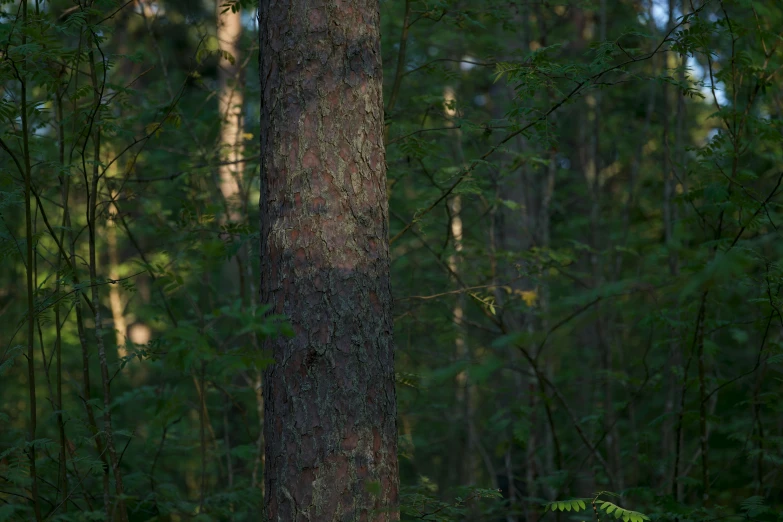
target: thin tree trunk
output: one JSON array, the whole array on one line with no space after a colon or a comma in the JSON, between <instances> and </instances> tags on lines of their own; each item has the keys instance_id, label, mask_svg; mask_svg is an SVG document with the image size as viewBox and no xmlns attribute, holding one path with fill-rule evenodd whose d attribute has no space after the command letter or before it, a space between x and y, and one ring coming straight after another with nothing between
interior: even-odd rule
<instances>
[{"instance_id":1,"label":"thin tree trunk","mask_svg":"<svg viewBox=\"0 0 783 522\"><path fill-rule=\"evenodd\" d=\"M126 341L127 325L124 315L119 285L113 284L109 286L109 299L116 339L116 345L119 358L125 358L128 353L125 345ZM117 208L112 202L109 212L110 217L107 224L106 232L109 260L109 279L117 281L120 277L119 270L119 259L117 241L117 226L115 219L117 212ZM113 199L117 197L117 192L113 190L111 194Z\"/></svg>"},{"instance_id":2,"label":"thin tree trunk","mask_svg":"<svg viewBox=\"0 0 783 522\"><path fill-rule=\"evenodd\" d=\"M539 225L538 234L541 248L549 248L551 236L550 224L551 204L554 195L555 181L557 170L556 155L555 151L550 151L550 158L541 192L541 207L538 221ZM536 391L536 382L531 378L530 382L531 408L531 434L527 449L527 462L526 481L528 497L534 498L538 496L536 481L540 472L536 466L537 436L534 428L539 422L536 417L540 411L539 403L541 402ZM550 293L548 280L543 276L543 267L539 265L538 270L542 273L538 302L540 309L540 330L546 332L550 329L549 315L550 301ZM543 440L546 467L544 473L553 473L557 470L555 464L554 439L555 435L551 429L545 429ZM543 362L545 375L550 380L554 379L553 360L548 356ZM538 521L538 513L534 510L528 518L533 522ZM554 488L550 487L550 494L554 496ZM539 353L535 353L533 357L538 357Z\"/></svg>"},{"instance_id":3,"label":"thin tree trunk","mask_svg":"<svg viewBox=\"0 0 783 522\"><path fill-rule=\"evenodd\" d=\"M378 0L329 0L316 5L307 0L259 2L261 113L261 304L272 306L272 313L286 315L294 334L265 341L276 362L264 371L266 469L264 477L268 521L398 521L398 476L390 278L379 25Z\"/></svg>"},{"instance_id":4,"label":"thin tree trunk","mask_svg":"<svg viewBox=\"0 0 783 522\"><path fill-rule=\"evenodd\" d=\"M456 375L456 387L457 417L462 419L461 425L465 435L465 447L459 449L464 458L457 460L462 469L458 479L461 485L471 485L475 483L474 446L471 425L473 409L473 399L471 391L471 384L468 378L467 370L463 370ZM449 201L450 221L450 231L454 244L454 253L448 257L448 266L453 274L460 275L460 269L459 257L462 250L462 224L461 213L462 205L460 196L456 196ZM463 328L464 308L465 302L464 293L458 293L451 312L456 330L456 336L454 342L456 360L465 362L470 358Z\"/></svg>"},{"instance_id":5,"label":"thin tree trunk","mask_svg":"<svg viewBox=\"0 0 783 522\"><path fill-rule=\"evenodd\" d=\"M57 422L60 447L59 484L60 492L63 499L62 508L64 512L68 511L69 488L67 472L67 441L63 416L63 403L62 384L63 380L62 363L62 336L60 318L60 305L54 306L56 335L56 364ZM63 92L59 91L55 100L56 124L58 143L58 160L61 168L65 167L65 158L63 104L62 102ZM64 245L65 228L68 223L69 177L60 173L58 178L61 190L61 200L63 208L63 214L59 244ZM64 251L59 251L57 262L57 270L60 272L63 260L67 261ZM59 294L61 281L57 280L54 294Z\"/></svg>"},{"instance_id":6,"label":"thin tree trunk","mask_svg":"<svg viewBox=\"0 0 783 522\"><path fill-rule=\"evenodd\" d=\"M683 160L684 140L683 130L684 120L684 98L681 94L677 96L677 103L674 139L669 139L671 127L669 112L671 90L668 84L663 84L662 100L663 112L663 137L664 145L662 170L664 175L663 215L664 225L664 237L668 252L669 273L672 278L679 277L679 259L674 247L674 224L677 218L675 205L673 201L675 190L675 181L674 177L675 167ZM666 420L663 424L664 432L662 438L663 456L666 460L671 453L672 444L670 434L672 427L669 417L673 412L675 389L675 373L669 372L669 392L665 407ZM680 336L674 336L674 340L670 344L672 364L676 366L682 364L682 344L676 339ZM668 0L668 9L667 32L675 25L675 0ZM685 82L684 67L679 70L679 81ZM666 71L668 67L667 58L665 55L662 70ZM674 155L670 152L674 148Z\"/></svg>"},{"instance_id":7,"label":"thin tree trunk","mask_svg":"<svg viewBox=\"0 0 783 522\"><path fill-rule=\"evenodd\" d=\"M614 366L612 346L607 334L609 327L608 322L600 311L601 307L600 302L597 306L597 317L595 325L596 336L601 355L601 363L604 376L603 380L604 424L607 433L606 442L607 460L618 481L614 486L620 492L624 489L624 475L620 460L619 448L615 417L612 375ZM595 104L593 108L593 132L591 138L591 163L594 177L592 181L592 200L590 217L592 234L591 246L593 250L590 257L593 275L593 285L597 288L603 283L604 279L598 254L601 249L598 238L601 231L602 223L600 218L602 201L601 156L601 119L603 115L603 98L601 90L595 93ZM602 42L607 39L607 0L600 0L598 14L598 39Z\"/></svg>"},{"instance_id":8,"label":"thin tree trunk","mask_svg":"<svg viewBox=\"0 0 783 522\"><path fill-rule=\"evenodd\" d=\"M764 440L765 434L761 411L764 405L760 397L762 386L767 369L766 364L762 364L757 377L753 392L752 405L755 435L757 439L756 444L756 449L758 453L756 460L756 474L755 495L764 495L765 486L764 473L764 459L765 453ZM769 329L769 322L767 327Z\"/></svg>"},{"instance_id":9,"label":"thin tree trunk","mask_svg":"<svg viewBox=\"0 0 783 522\"><path fill-rule=\"evenodd\" d=\"M216 2L217 12L217 38L221 53L218 65L218 109L221 120L219 145L222 161L232 163L219 166L220 189L227 208L228 221L237 221L241 215L240 210L241 206L239 201L244 164L239 162L243 154L244 130L242 112L244 93L241 87L241 75L239 42L242 34L241 14L239 10L233 11L229 9L224 12L223 2L219 0Z\"/></svg>"},{"instance_id":10,"label":"thin tree trunk","mask_svg":"<svg viewBox=\"0 0 783 522\"><path fill-rule=\"evenodd\" d=\"M475 431L473 427L474 394L465 369L456 376L456 400L457 406L456 417L462 419L461 425L465 439L464 447L458 449L463 458L454 460L459 469L457 480L460 485L473 485L475 481ZM456 195L448 201L449 219L449 228L454 250L448 259L448 265L451 273L459 280L460 274L461 255L463 248L462 196ZM452 311L452 316L456 330L455 345L455 356L457 361L468 361L469 353L463 327L463 322L465 303L465 294L461 292L457 294ZM444 111L448 127L453 126L453 118L457 115L455 90L447 85L444 89ZM456 128L451 131L454 140L453 147L455 158L464 169L465 165L461 131Z\"/></svg>"},{"instance_id":11,"label":"thin tree trunk","mask_svg":"<svg viewBox=\"0 0 783 522\"><path fill-rule=\"evenodd\" d=\"M97 253L96 236L99 176L99 162L101 147L101 127L97 124L91 136L93 141L93 154L94 162L88 195L88 214L89 270L92 304L95 324L94 329L99 359L103 400L103 435L105 439L110 463L115 480L116 502L115 509L119 522L126 522L128 518L124 497L122 474L119 465L119 460L114 441L114 434L112 425L110 383L108 363L103 336L103 329L97 270ZM90 78L93 85L95 110L98 111L102 102L99 84L97 76L94 52L91 41L88 53ZM86 182L87 171L84 158L85 151L82 151L83 168Z\"/></svg>"},{"instance_id":12,"label":"thin tree trunk","mask_svg":"<svg viewBox=\"0 0 783 522\"><path fill-rule=\"evenodd\" d=\"M498 276L497 245L499 235L497 229L504 226L500 218L498 205L492 205L489 212L489 232L488 237L489 261L491 269L493 289L497 306L502 309L505 301L502 288L500 286ZM513 458L512 453L513 437L509 436L510 440L505 453L504 464L504 471L508 485L508 496L509 508L506 513L506 522L517 522L517 518L513 511L516 500L516 494L515 490L512 486L515 481L515 476L513 468ZM499 180L494 180L495 185L494 200L499 200L501 195ZM521 377L515 371L514 378L521 382ZM526 477L531 474L526 471ZM514 390L519 389L515 385Z\"/></svg>"},{"instance_id":13,"label":"thin tree trunk","mask_svg":"<svg viewBox=\"0 0 783 522\"><path fill-rule=\"evenodd\" d=\"M251 478L251 488L257 488L259 483L258 477L260 469L263 475L264 459L264 417L263 400L261 372L258 371L253 382L254 390L256 401L257 413L259 421L259 435L257 441L257 453L254 461Z\"/></svg>"},{"instance_id":14,"label":"thin tree trunk","mask_svg":"<svg viewBox=\"0 0 783 522\"><path fill-rule=\"evenodd\" d=\"M74 307L76 316L77 332L81 347L82 363L82 388L81 398L87 414L88 426L96 447L96 452L103 465L102 483L104 508L107 520L111 519L109 467L108 459L99 431L92 404L91 384L89 359L90 353L82 309L82 298L76 301ZM65 229L69 232L70 260L76 260L76 235L73 228L68 205L69 182L66 175L63 199ZM73 270L73 284L78 285L79 279L75 270Z\"/></svg>"},{"instance_id":15,"label":"thin tree trunk","mask_svg":"<svg viewBox=\"0 0 783 522\"><path fill-rule=\"evenodd\" d=\"M669 113L671 90L668 84L664 83L662 87L663 115L663 133L664 147L662 168L664 176L664 196L663 213L665 238L668 254L669 271L671 275L675 276L679 273L677 256L673 248L673 240L675 213L673 201L675 189L675 183L673 172L672 158L670 152L670 131L671 127ZM674 0L669 0L667 30L674 28ZM668 73L668 63L664 62L663 70ZM680 136L675 135L674 142L678 143ZM682 116L677 115L678 125ZM678 101L678 110L681 108ZM668 59L668 55L664 59Z\"/></svg>"},{"instance_id":16,"label":"thin tree trunk","mask_svg":"<svg viewBox=\"0 0 783 522\"><path fill-rule=\"evenodd\" d=\"M240 64L240 42L242 33L241 12L240 8L226 8L222 0L216 0L216 15L217 37L220 53L218 61L218 109L220 120L219 148L221 161L227 163L219 166L219 186L226 211L224 221L236 222L242 220L246 215L246 200L242 193L242 183L244 164L240 162L243 155L244 130L243 119L244 90L242 68ZM231 403L228 396L223 397L223 410L224 440L229 489L234 486L234 470L231 452L230 421ZM241 249L236 256L238 283L244 307L245 281L244 263L245 250ZM253 485L256 485L258 467L254 462L252 475ZM230 235L223 235L224 240L230 240Z\"/></svg>"},{"instance_id":17,"label":"thin tree trunk","mask_svg":"<svg viewBox=\"0 0 783 522\"><path fill-rule=\"evenodd\" d=\"M709 433L709 429L707 424L706 397L705 364L704 341L704 328L707 291L703 292L700 319L697 325L697 365L699 388L700 405L699 410L700 442L702 466L702 483L703 499L706 503L709 499L710 485L710 477L708 464L709 460L709 447L708 443Z\"/></svg>"},{"instance_id":18,"label":"thin tree trunk","mask_svg":"<svg viewBox=\"0 0 783 522\"><path fill-rule=\"evenodd\" d=\"M28 385L30 405L30 419L28 437L30 445L28 453L30 465L31 494L35 519L39 522L42 518L38 488L38 481L36 465L36 449L35 445L37 425L34 341L35 333L35 289L33 283L33 269L34 259L32 213L32 174L29 144L29 127L27 111L27 83L26 78L21 78L21 114L24 174L26 250L27 316L27 341ZM28 21L27 2L22 2L23 24L26 25ZM26 36L23 32L22 45L26 44Z\"/></svg>"}]
</instances>

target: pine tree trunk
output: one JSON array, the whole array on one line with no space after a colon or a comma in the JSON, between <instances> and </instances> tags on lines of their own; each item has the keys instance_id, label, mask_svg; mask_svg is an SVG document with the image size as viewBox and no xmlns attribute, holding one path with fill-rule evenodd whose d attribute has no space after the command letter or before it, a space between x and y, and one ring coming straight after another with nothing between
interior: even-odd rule
<instances>
[{"instance_id":1,"label":"pine tree trunk","mask_svg":"<svg viewBox=\"0 0 783 522\"><path fill-rule=\"evenodd\" d=\"M379 6L377 0L259 1L261 109L261 299L276 314L286 314L295 335L267 341L276 363L266 370L264 381L266 466L265 470L266 512L269 521L397 521L398 467L396 449L396 423L386 185L383 139L382 77L379 34Z\"/></svg>"}]
</instances>

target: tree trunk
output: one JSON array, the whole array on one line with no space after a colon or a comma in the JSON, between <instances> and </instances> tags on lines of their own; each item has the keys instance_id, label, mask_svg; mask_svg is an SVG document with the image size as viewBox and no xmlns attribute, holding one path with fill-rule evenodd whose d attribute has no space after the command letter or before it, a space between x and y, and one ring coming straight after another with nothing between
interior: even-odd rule
<instances>
[{"instance_id":1,"label":"tree trunk","mask_svg":"<svg viewBox=\"0 0 783 522\"><path fill-rule=\"evenodd\" d=\"M125 358L128 354L126 344L127 324L124 313L124 307L120 293L120 284L113 284L109 286L109 302L112 315L116 341L116 347L119 358ZM116 205L112 203L109 209L109 217L105 231L109 258L109 279L116 281L120 279L119 265L120 265L118 248L116 216L118 212ZM117 191L112 189L112 200L117 197Z\"/></svg>"},{"instance_id":2,"label":"tree trunk","mask_svg":"<svg viewBox=\"0 0 783 522\"><path fill-rule=\"evenodd\" d=\"M218 109L221 120L220 133L220 142L221 160L229 163L219 167L220 189L227 208L226 214L229 221L237 221L240 217L240 185L243 173L243 164L239 162L243 154L243 129L242 108L244 99L243 90L237 87L241 80L240 51L239 46L242 30L240 11L226 10L222 1L217 1L217 37L221 52L218 70Z\"/></svg>"},{"instance_id":3,"label":"tree trunk","mask_svg":"<svg viewBox=\"0 0 783 522\"><path fill-rule=\"evenodd\" d=\"M396 449L396 419L385 168L383 140L382 79L378 0L259 1L261 109L261 299L276 314L286 314L295 335L266 341L275 361L264 375L266 515L270 521L397 521L398 469Z\"/></svg>"},{"instance_id":4,"label":"tree trunk","mask_svg":"<svg viewBox=\"0 0 783 522\"><path fill-rule=\"evenodd\" d=\"M469 381L467 369L456 374L456 418L461 419L458 450L462 459L453 459L457 474L456 483L465 486L475 485L475 444L476 434L473 428L475 400L474 385ZM449 228L455 252L448 257L448 266L451 273L459 280L461 268L461 256L463 248L463 222L461 216L462 208L461 195L456 195L448 201ZM463 320L465 313L465 293L458 293L452 311L452 316L456 330L455 345L455 360L468 362L470 358L470 351L466 341ZM444 110L447 126L452 127L454 118L458 116L456 94L452 87L446 86L444 90ZM466 168L460 128L452 130L454 140L452 146L455 161L459 162L462 169Z\"/></svg>"}]
</instances>

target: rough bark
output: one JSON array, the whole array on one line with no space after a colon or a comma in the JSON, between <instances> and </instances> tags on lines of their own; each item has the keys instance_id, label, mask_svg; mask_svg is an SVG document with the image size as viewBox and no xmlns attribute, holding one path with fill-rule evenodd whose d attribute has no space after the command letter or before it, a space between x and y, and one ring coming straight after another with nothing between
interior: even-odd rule
<instances>
[{"instance_id":1,"label":"rough bark","mask_svg":"<svg viewBox=\"0 0 783 522\"><path fill-rule=\"evenodd\" d=\"M262 0L259 4L261 107L261 299L274 313L286 315L294 330L293 338L280 337L266 342L275 360L264 375L266 469L265 482L266 515L270 521L397 521L398 469L396 449L396 425L386 189L383 137L382 81L379 33L379 6L377 0Z\"/></svg>"}]
</instances>

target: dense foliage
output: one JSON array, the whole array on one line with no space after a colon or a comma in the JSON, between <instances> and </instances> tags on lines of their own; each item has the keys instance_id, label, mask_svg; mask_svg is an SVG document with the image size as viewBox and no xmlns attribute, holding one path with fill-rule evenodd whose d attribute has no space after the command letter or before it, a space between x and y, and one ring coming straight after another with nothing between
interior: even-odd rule
<instances>
[{"instance_id":1,"label":"dense foliage","mask_svg":"<svg viewBox=\"0 0 783 522\"><path fill-rule=\"evenodd\" d=\"M783 171L783 5L763 0L565 0L559 3L518 0L381 0L389 188L403 520L533 521L542 518L705 521L718 519L783 520L783 351L781 206ZM258 87L255 7L252 2L30 0L0 4L0 520L109 520L195 520L258 520L263 495L261 371L271 360L259 347L264 337L289 334L284 317L272 317L258 303ZM228 88L242 92L244 161L229 160L221 148L218 70L223 60L240 65ZM243 14L242 55L227 56L216 36L216 19L233 11ZM235 167L240 190L226 198L218 168Z\"/></svg>"}]
</instances>

